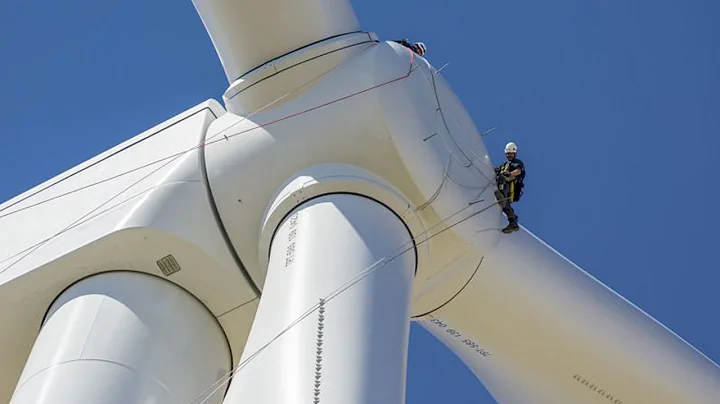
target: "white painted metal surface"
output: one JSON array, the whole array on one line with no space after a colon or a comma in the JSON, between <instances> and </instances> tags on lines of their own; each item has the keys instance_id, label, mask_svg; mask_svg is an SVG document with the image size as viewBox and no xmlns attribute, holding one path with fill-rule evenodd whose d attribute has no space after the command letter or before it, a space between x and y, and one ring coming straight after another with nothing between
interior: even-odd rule
<instances>
[{"instance_id":1,"label":"white painted metal surface","mask_svg":"<svg viewBox=\"0 0 720 404\"><path fill-rule=\"evenodd\" d=\"M273 239L267 281L239 370L232 383L225 404L257 403L282 404L294 402L360 404L404 404L409 320L410 293L416 263L414 247L407 228L394 213L374 200L351 194L332 194L313 199L301 205L283 221ZM306 318L294 325L295 321L307 313Z\"/></svg>"},{"instance_id":2,"label":"white painted metal surface","mask_svg":"<svg viewBox=\"0 0 720 404\"><path fill-rule=\"evenodd\" d=\"M115 272L94 276L80 281L61 294L51 307L24 370L11 404L66 404L71 403L126 404L130 403L183 404L200 395L206 387L228 371L231 365L230 350L225 336L213 315L189 293L167 281L144 274L129 272ZM210 404L222 402L222 391L205 402Z\"/></svg>"},{"instance_id":3,"label":"white painted metal surface","mask_svg":"<svg viewBox=\"0 0 720 404\"><path fill-rule=\"evenodd\" d=\"M312 167L334 164L345 167L357 167L380 178L407 199L409 212L418 217L419 226L411 226L414 239L423 240L421 248L429 252L419 259L416 291L415 311L427 311L444 302L458 290L471 275L482 253L493 246L499 238L500 213L492 193L493 170L481 139L467 112L455 99L444 81L434 79L437 75L426 61L396 43L382 43L374 45L340 65L313 86L298 93L291 100L264 110L246 119L228 112L210 125L207 138L220 140L219 145L206 147L208 174L220 217L255 284L262 287L265 281L265 269L258 254L258 243L262 230L258 225L275 193L298 172ZM446 115L447 127L437 110L440 105ZM459 152L459 143L468 157Z\"/></svg>"},{"instance_id":4,"label":"white painted metal surface","mask_svg":"<svg viewBox=\"0 0 720 404\"><path fill-rule=\"evenodd\" d=\"M67 171L0 205L0 227L14 231L0 231L0 282L5 282L31 269L45 264L118 228L122 228L124 222L130 219L135 208L165 182L185 182L202 183L202 173L198 166L198 146L208 125L225 112L217 102L210 101L190 109ZM42 226L26 226L30 222L42 223Z\"/></svg>"},{"instance_id":5,"label":"white painted metal surface","mask_svg":"<svg viewBox=\"0 0 720 404\"><path fill-rule=\"evenodd\" d=\"M626 404L642 403L665 404L716 404L720 395L720 369L703 355L648 315L580 269L524 229L502 239L496 248L488 254L477 272L459 294L445 305L417 320L461 358L501 404L603 403Z\"/></svg>"},{"instance_id":6,"label":"white painted metal surface","mask_svg":"<svg viewBox=\"0 0 720 404\"><path fill-rule=\"evenodd\" d=\"M375 43L372 34L347 35L305 47L313 42L360 29L347 0L270 0L266 1L198 0L194 2L207 26L231 83L225 98L236 113L227 113L216 101L205 102L0 206L0 375L0 403L10 399L45 312L64 288L85 277L121 268L161 276L194 294L221 324L230 341L233 359L241 354L258 305L257 291L265 286L270 296L283 290L281 271L267 271L263 220L281 188L294 178L308 179L294 190L301 198L323 190L350 191L378 198L393 194L389 208L405 220L418 246L417 274L412 286L410 311L461 356L503 404L521 402L630 403L704 402L720 395L718 366L525 231L502 238L499 231L501 215L492 195L492 163L469 115L444 81L426 61L396 43ZM263 299L288 310L278 315L265 308L259 312L253 346L304 308L281 306L320 297L301 294ZM325 356L332 366L355 368L365 359L347 354L361 352L350 344ZM268 376L275 358L279 367L284 359L275 351L268 361L268 350L259 354L256 371ZM362 343L362 337L351 332L361 321L336 324L330 315L332 302L328 302L327 322ZM305 385L304 372L290 388L312 397L313 384ZM312 355L280 340L276 341L288 356ZM322 251L323 257L344 257L347 252L340 246ZM356 274L369 255L341 268ZM291 342L310 336L310 325L301 325ZM369 374L358 373L359 379L339 382L356 389ZM388 327L393 336L407 323L402 319ZM344 44L358 47L319 56ZM469 339L465 342L445 331L449 327ZM383 294L407 292L401 286L395 291L375 287ZM257 381L254 371L242 370L240 375ZM357 395L339 397L335 402L363 399ZM269 378L262 385L275 390L277 381ZM304 285L318 293L325 283ZM230 399L243 400L239 387ZM394 226L379 219L372 226ZM176 262L163 272L163 261ZM361 320L374 325L383 318ZM321 221L310 226L327 226Z\"/></svg>"},{"instance_id":7,"label":"white painted metal surface","mask_svg":"<svg viewBox=\"0 0 720 404\"><path fill-rule=\"evenodd\" d=\"M378 42L376 35L372 33L357 32L336 36L307 46L283 56L270 61L263 66L244 75L229 86L223 96L226 107L229 111L242 116L250 116L261 110L278 106L292 99L297 95L303 93L322 79L326 74L358 54L366 50L372 45Z\"/></svg>"},{"instance_id":8,"label":"white painted metal surface","mask_svg":"<svg viewBox=\"0 0 720 404\"><path fill-rule=\"evenodd\" d=\"M192 0L213 42L226 73L228 79L231 83L250 71L274 59L299 48L326 38L359 30L359 24L349 0L264 0L260 1L220 0Z\"/></svg>"},{"instance_id":9,"label":"white painted metal surface","mask_svg":"<svg viewBox=\"0 0 720 404\"><path fill-rule=\"evenodd\" d=\"M422 234L427 231L420 217L414 210L408 198L380 177L358 167L342 164L323 164L309 167L293 175L275 194L263 216L258 251L261 269L269 266L270 246L278 227L299 204L317 197L332 194L352 194L366 196L380 203L396 214L408 228L411 234ZM419 247L413 244L406 247L415 249L417 261L424 261L428 259L429 250L427 242ZM267 275L265 271L263 278Z\"/></svg>"},{"instance_id":10,"label":"white painted metal surface","mask_svg":"<svg viewBox=\"0 0 720 404\"><path fill-rule=\"evenodd\" d=\"M212 121L226 112L216 101L208 101L190 109L100 155L45 182L0 206L0 325L0 402L8 402L32 347L44 315L53 301L65 288L84 277L118 269L133 270L163 277L181 286L199 298L220 321L231 340L234 357L239 357L256 308L256 296L233 256L234 250L225 241L220 223L215 216L203 168L205 130ZM180 270L165 274L157 262L171 255Z\"/></svg>"}]
</instances>

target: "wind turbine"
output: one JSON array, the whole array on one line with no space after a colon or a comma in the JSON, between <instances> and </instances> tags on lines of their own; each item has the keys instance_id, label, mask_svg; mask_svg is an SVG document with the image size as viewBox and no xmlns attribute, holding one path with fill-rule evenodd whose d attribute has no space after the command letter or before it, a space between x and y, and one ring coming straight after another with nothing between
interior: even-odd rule
<instances>
[{"instance_id":1,"label":"wind turbine","mask_svg":"<svg viewBox=\"0 0 720 404\"><path fill-rule=\"evenodd\" d=\"M194 0L230 82L223 104L208 100L1 205L0 212L0 401L13 403L343 403L404 403L409 321L419 322L461 358L500 403L713 403L720 394L720 372L715 364L659 323L590 276L524 229L506 237L498 231L501 215L493 195L493 167L475 125L445 81L427 61L403 47L362 30L348 0Z\"/></svg>"}]
</instances>

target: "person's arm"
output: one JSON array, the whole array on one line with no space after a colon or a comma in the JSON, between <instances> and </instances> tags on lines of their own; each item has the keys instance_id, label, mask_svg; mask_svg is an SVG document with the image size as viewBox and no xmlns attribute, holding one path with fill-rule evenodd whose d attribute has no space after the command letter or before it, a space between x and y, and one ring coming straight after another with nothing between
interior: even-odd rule
<instances>
[{"instance_id":1,"label":"person's arm","mask_svg":"<svg viewBox=\"0 0 720 404\"><path fill-rule=\"evenodd\" d=\"M509 173L509 179L513 179L521 175L522 171L522 167L521 166L517 166L519 167Z\"/></svg>"},{"instance_id":2,"label":"person's arm","mask_svg":"<svg viewBox=\"0 0 720 404\"><path fill-rule=\"evenodd\" d=\"M521 175L523 170L524 170L524 165L521 163L519 163L514 170L510 171L506 171L506 175L505 173L506 178L510 181L516 178Z\"/></svg>"}]
</instances>

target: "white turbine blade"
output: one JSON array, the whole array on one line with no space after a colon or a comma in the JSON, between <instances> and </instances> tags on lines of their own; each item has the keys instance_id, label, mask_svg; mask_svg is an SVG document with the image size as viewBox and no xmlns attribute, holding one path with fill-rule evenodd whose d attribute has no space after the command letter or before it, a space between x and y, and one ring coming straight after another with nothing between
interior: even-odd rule
<instances>
[{"instance_id":1,"label":"white turbine blade","mask_svg":"<svg viewBox=\"0 0 720 404\"><path fill-rule=\"evenodd\" d=\"M213 42L228 79L232 83L243 75L254 69L271 67L266 63L297 49L333 36L359 31L359 24L349 0L274 0L252 1L222 0L192 0Z\"/></svg>"},{"instance_id":2,"label":"white turbine blade","mask_svg":"<svg viewBox=\"0 0 720 404\"><path fill-rule=\"evenodd\" d=\"M671 404L684 403L703 404L717 403L720 396L720 368L686 342L638 308L583 271L529 232L522 231L504 236L466 287L451 302L417 320L459 356L500 403L638 403Z\"/></svg>"}]
</instances>

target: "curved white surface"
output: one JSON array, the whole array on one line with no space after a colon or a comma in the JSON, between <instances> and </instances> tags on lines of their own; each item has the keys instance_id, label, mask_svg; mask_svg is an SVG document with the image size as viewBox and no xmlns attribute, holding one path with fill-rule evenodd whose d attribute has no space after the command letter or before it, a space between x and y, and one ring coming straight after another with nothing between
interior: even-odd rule
<instances>
[{"instance_id":1,"label":"curved white surface","mask_svg":"<svg viewBox=\"0 0 720 404\"><path fill-rule=\"evenodd\" d=\"M359 24L349 0L192 0L212 40L225 71L228 80L232 83L241 76L273 59L304 46L334 36L359 30Z\"/></svg>"},{"instance_id":2,"label":"curved white surface","mask_svg":"<svg viewBox=\"0 0 720 404\"><path fill-rule=\"evenodd\" d=\"M240 369L231 384L225 404L259 403L268 404L283 404L287 403L404 404L409 325L410 295L415 267L414 251L406 247L410 237L407 228L397 216L384 206L368 198L346 194L333 194L312 199L293 211L279 227L272 244L267 281L241 363ZM313 311L279 338L274 339L310 309L318 305L321 298L326 300L322 307ZM364 275L368 276L351 286L349 282ZM380 267L376 272L364 271L374 265ZM398 251L408 251L398 256Z\"/></svg>"},{"instance_id":3,"label":"curved white surface","mask_svg":"<svg viewBox=\"0 0 720 404\"><path fill-rule=\"evenodd\" d=\"M433 84L435 73L427 62L399 44L385 42L374 45L343 63L312 86L285 103L264 110L246 119L229 112L211 124L207 136L220 141L206 148L208 174L220 217L227 229L229 237L256 285L264 284L265 271L258 253L262 217L277 191L295 174L309 167L330 164L341 164L359 167L381 178L407 198L411 209L427 231L415 235L427 252L428 259L419 258L416 288L418 299L413 301L413 313L420 314L435 308L455 294L472 274L479 260L475 251L485 252L497 242L500 217L488 178L493 177L480 136L464 110L441 80ZM460 127L451 133L437 114L440 105L451 128ZM457 144L474 153L471 160L463 159ZM258 173L262 173L262 181L258 181Z\"/></svg>"},{"instance_id":4,"label":"curved white surface","mask_svg":"<svg viewBox=\"0 0 720 404\"><path fill-rule=\"evenodd\" d=\"M87 278L72 286L57 299L50 309L10 404L56 404L78 403L126 404L133 403L178 404L189 402L199 395L212 383L228 371L231 364L228 343L218 323L206 308L185 291L169 282L152 276L130 272L114 272ZM224 391L220 391L205 403L220 403Z\"/></svg>"},{"instance_id":5,"label":"curved white surface","mask_svg":"<svg viewBox=\"0 0 720 404\"><path fill-rule=\"evenodd\" d=\"M276 107L290 100L316 83L327 73L377 43L377 38L373 33L358 32L336 36L304 47L298 50L277 58L265 64L260 68L244 75L230 85L223 95L223 100L228 111L241 116L248 116L259 110L271 107Z\"/></svg>"},{"instance_id":6,"label":"curved white surface","mask_svg":"<svg viewBox=\"0 0 720 404\"><path fill-rule=\"evenodd\" d=\"M354 166L338 164L324 164L311 167L294 174L289 181L281 187L269 205L264 216L259 239L259 248L258 252L261 268L267 268L269 263L271 243L280 224L299 205L314 198L332 194L351 194L362 195L378 202L396 214L406 225L414 239L426 232L422 222L413 210L409 200L383 179L367 171ZM422 261L427 260L428 251L427 243L417 246L410 238L406 243L406 248L416 250L417 265Z\"/></svg>"},{"instance_id":7,"label":"curved white surface","mask_svg":"<svg viewBox=\"0 0 720 404\"><path fill-rule=\"evenodd\" d=\"M241 263L233 258L233 251L222 235L222 224L213 213L214 206L203 171L205 165L203 148L198 148L210 123L226 112L216 101L207 101L187 110L0 205L0 345L0 403L8 403L17 383L47 310L57 296L78 280L107 271L126 269L158 276L178 285L197 297L220 321L231 341L234 358L240 357L257 304L256 295L243 273ZM180 269L166 275L157 262L171 255ZM105 129L99 124L96 131L101 132Z\"/></svg>"},{"instance_id":8,"label":"curved white surface","mask_svg":"<svg viewBox=\"0 0 720 404\"><path fill-rule=\"evenodd\" d=\"M203 104L3 205L0 224L0 402L10 395L43 313L61 290L86 275L122 268L161 275L193 292L223 324L235 351L240 351L257 304L254 288L263 284L266 272L257 253L263 215L279 187L296 172L320 164L345 164L360 167L382 178L407 199L427 230L423 235L429 259L419 258L411 311L466 362L501 403L714 403L720 394L718 367L662 326L524 231L503 238L498 232L500 214L490 191L492 172L485 148L466 110L425 60L395 43L368 44L329 59L320 58L267 79L251 91L238 95L249 70L270 68L266 62L319 40L359 29L348 0L194 0L232 83L228 97L239 96L237 111L252 110L288 90L295 93L247 119L223 110L215 101ZM186 396L199 386L203 389L229 367L217 332L203 329L206 318L184 298L170 304L172 293L127 286L99 282L103 275L75 285L65 305L56 307L39 337L16 396L17 403L59 399L65 393L73 403L120 386L98 387L111 381L160 400L167 394L154 379ZM408 262L396 263L403 271L377 274L326 305L323 371L322 402L346 402L368 386L379 386L380 402L399 398L406 343ZM325 212L309 229L302 270L272 269L245 359L328 291L384 255L402 233L383 212L342 217ZM257 398L281 401L283 388L311 400L317 356L318 317L313 315L258 356L236 378L231 399L234 404L249 391ZM189 338L190 352L206 364L188 371L177 344ZM156 263L172 255L181 270L165 275ZM119 293L112 299L79 290L93 280L104 294ZM126 371L128 365L151 373L150 383ZM289 245L278 247L272 259L284 261ZM318 69L330 66L332 71L308 85ZM86 335L88 346L76 347L75 332ZM317 199L302 212L324 211ZM383 327L383 333L364 334L364 327ZM73 390L79 375L90 381ZM361 350L374 344L382 348L377 352ZM372 361L394 364L383 370ZM109 314L91 320L94 311ZM341 317L352 309L361 315ZM365 205L354 212L373 211Z\"/></svg>"},{"instance_id":9,"label":"curved white surface","mask_svg":"<svg viewBox=\"0 0 720 404\"><path fill-rule=\"evenodd\" d=\"M135 210L158 185L179 181L201 183L201 175L196 148L210 123L225 112L216 101L209 101L196 106L72 168L0 205L0 258L0 283L5 282L52 261L122 227L124 222L131 219ZM100 132L106 128L99 126L95 129Z\"/></svg>"},{"instance_id":10,"label":"curved white surface","mask_svg":"<svg viewBox=\"0 0 720 404\"><path fill-rule=\"evenodd\" d=\"M449 303L418 321L459 356L478 377L500 403L598 403L633 404L637 403L674 404L684 403L703 404L717 403L720 396L720 368L662 325L563 257L527 231L523 230L502 238L496 249L486 256L479 270L462 292Z\"/></svg>"}]
</instances>

